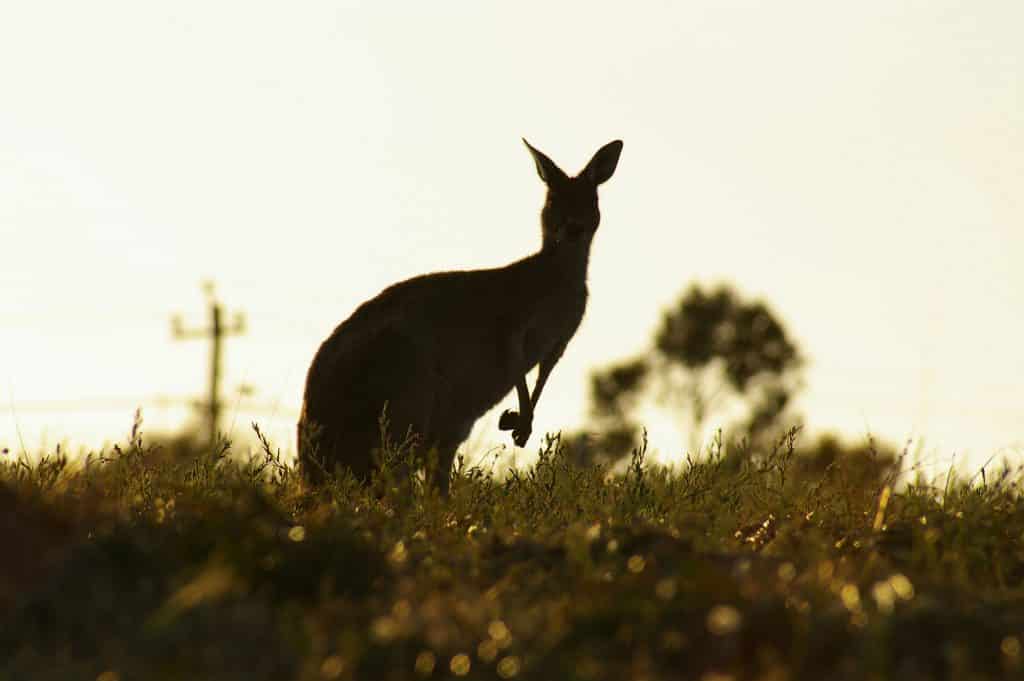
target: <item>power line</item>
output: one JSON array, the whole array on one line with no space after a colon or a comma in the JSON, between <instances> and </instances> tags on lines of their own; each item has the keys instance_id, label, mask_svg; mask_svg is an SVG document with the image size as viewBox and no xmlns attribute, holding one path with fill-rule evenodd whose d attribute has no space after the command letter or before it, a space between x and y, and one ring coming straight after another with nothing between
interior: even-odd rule
<instances>
[{"instance_id":1,"label":"power line","mask_svg":"<svg viewBox=\"0 0 1024 681\"><path fill-rule=\"evenodd\" d=\"M205 402L190 397L157 395L146 397L105 397L59 400L31 400L25 401L17 400L0 404L0 410L17 412L67 412L129 410L141 407L169 408L187 406L206 406ZM281 406L279 403L271 402L253 403L242 401L232 405L232 409L248 413L256 413L297 417L300 410Z\"/></svg>"},{"instance_id":2,"label":"power line","mask_svg":"<svg viewBox=\"0 0 1024 681\"><path fill-rule=\"evenodd\" d=\"M215 443L219 429L219 422L223 407L220 395L220 389L223 343L224 336L246 333L246 324L244 314L238 311L229 325L224 323L223 307L214 294L214 284L208 281L203 284L204 293L207 295L210 323L208 327L196 329L186 329L179 314L172 317L172 332L176 340L197 339L211 339L208 397L206 405L208 434L211 443Z\"/></svg>"},{"instance_id":3,"label":"power line","mask_svg":"<svg viewBox=\"0 0 1024 681\"><path fill-rule=\"evenodd\" d=\"M195 402L191 399L182 397L158 396L143 398L121 397L108 397L53 400L17 400L0 406L4 411L27 412L62 412L85 411L98 411L124 409L132 409L144 406L154 406L162 408L167 408Z\"/></svg>"}]
</instances>

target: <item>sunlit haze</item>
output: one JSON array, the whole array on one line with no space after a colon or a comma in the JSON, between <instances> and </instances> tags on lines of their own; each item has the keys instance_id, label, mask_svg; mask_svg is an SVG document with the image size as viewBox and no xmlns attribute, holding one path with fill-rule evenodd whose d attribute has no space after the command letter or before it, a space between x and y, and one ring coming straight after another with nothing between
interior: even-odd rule
<instances>
[{"instance_id":1,"label":"sunlit haze","mask_svg":"<svg viewBox=\"0 0 1024 681\"><path fill-rule=\"evenodd\" d=\"M245 312L248 329L225 340L225 427L241 437L257 419L280 447L291 451L305 372L320 341L361 302L397 280L430 271L500 266L537 250L543 189L521 136L573 173L603 144L617 138L626 143L615 177L601 188L602 221L590 263L590 303L582 326L544 390L528 449L535 449L540 433L580 427L585 420L588 371L644 349L663 310L690 285L725 282L772 307L809 360L799 406L812 430L917 442L933 461L972 464L1024 452L1024 314L1024 39L1024 3L724 2L681 3L483 3L19 2L0 7L0 447L29 451L58 442L96 445L123 437L139 404L150 430L178 428L205 391L208 345L171 337L172 314L192 328L207 323L201 282L212 279L228 313ZM493 412L480 420L469 444L480 449L510 442ZM662 423L651 423L653 446L677 454L682 443Z\"/></svg>"}]
</instances>

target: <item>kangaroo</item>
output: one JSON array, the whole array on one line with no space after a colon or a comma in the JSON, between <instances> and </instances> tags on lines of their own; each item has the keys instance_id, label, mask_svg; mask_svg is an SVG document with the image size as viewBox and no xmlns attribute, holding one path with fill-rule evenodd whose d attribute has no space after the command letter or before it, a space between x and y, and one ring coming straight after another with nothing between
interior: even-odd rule
<instances>
[{"instance_id":1,"label":"kangaroo","mask_svg":"<svg viewBox=\"0 0 1024 681\"><path fill-rule=\"evenodd\" d=\"M298 429L299 464L306 479L315 484L341 465L365 481L376 464L375 450L381 446L380 415L386 410L389 437L398 441L411 429L424 451L436 450L438 467L433 482L447 495L451 467L457 447L466 439L475 421L515 387L519 411L505 410L499 418L499 430L511 430L514 444L524 446L531 435L533 415L546 381L582 320L588 295L586 281L590 247L600 219L597 188L614 174L623 145L618 139L600 148L579 175L571 178L524 139L548 194L541 213L542 245L538 252L502 268L432 273L397 283L357 308L321 345L309 367ZM526 374L540 364L532 396L527 387Z\"/></svg>"}]
</instances>

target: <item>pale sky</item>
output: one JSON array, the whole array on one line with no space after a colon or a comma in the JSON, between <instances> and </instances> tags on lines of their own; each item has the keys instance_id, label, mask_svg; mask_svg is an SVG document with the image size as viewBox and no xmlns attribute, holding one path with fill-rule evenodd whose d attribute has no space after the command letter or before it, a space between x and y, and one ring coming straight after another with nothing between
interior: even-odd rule
<instances>
[{"instance_id":1,"label":"pale sky","mask_svg":"<svg viewBox=\"0 0 1024 681\"><path fill-rule=\"evenodd\" d=\"M196 396L205 388L206 346L171 340L169 317L179 311L190 325L204 322L200 280L213 278L228 309L246 311L250 332L227 342L225 387L252 384L264 412L230 408L226 425L244 433L254 417L288 450L306 369L318 344L356 305L395 281L433 270L500 266L537 249L543 189L520 137L527 139L573 173L603 144L619 137L626 143L616 175L602 190L602 223L592 254L588 316L544 392L533 431L568 429L582 424L588 371L644 348L662 311L691 283L729 282L772 305L810 360L801 405L811 428L892 439L921 438L934 459L984 462L989 456L1024 451L1024 272L1024 4L1017 2L779 2L515 3L34 2L0 4L0 446L117 440L130 426L133 399ZM473 442L511 444L491 414L480 421ZM185 410L146 408L151 427L172 426ZM91 404L91 411L41 411L42 402Z\"/></svg>"}]
</instances>

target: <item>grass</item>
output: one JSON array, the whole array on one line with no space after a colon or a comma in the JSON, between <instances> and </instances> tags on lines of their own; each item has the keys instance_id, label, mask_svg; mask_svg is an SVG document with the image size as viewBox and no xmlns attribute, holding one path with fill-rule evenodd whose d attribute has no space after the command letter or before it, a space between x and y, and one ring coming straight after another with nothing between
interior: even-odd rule
<instances>
[{"instance_id":1,"label":"grass","mask_svg":"<svg viewBox=\"0 0 1024 681\"><path fill-rule=\"evenodd\" d=\"M58 451L31 464L8 453L0 469L0 531L7 546L0 564L0 679L247 679L648 679L957 679L1022 677L1024 634L1024 512L1017 473L1007 470L940 484L901 476L899 466L871 447L833 452L826 462L804 453L795 430L764 448L713 446L704 455L671 472L647 464L641 447L623 474L575 466L557 439L548 439L535 466L497 479L487 470L456 465L450 499L441 499L414 477L392 475L412 453L402 444L388 452L389 466L366 488L344 478L318 490L306 487L265 438L263 449L247 457L233 457L227 444L187 457L147 444L137 429L129 443L73 463Z\"/></svg>"}]
</instances>

